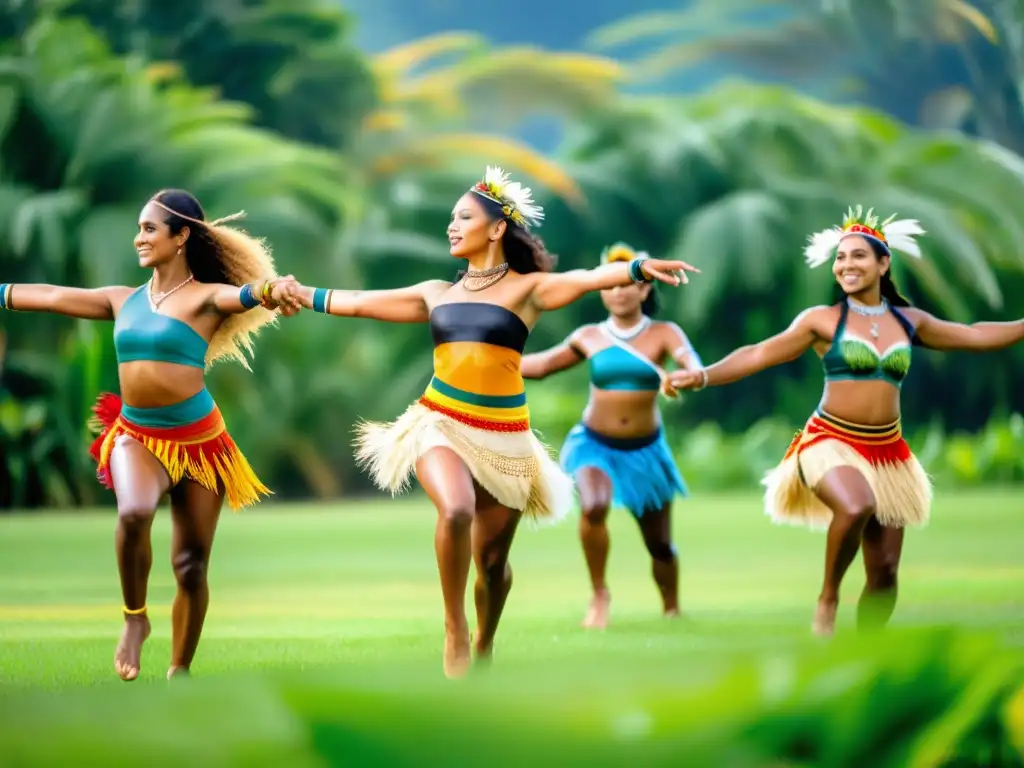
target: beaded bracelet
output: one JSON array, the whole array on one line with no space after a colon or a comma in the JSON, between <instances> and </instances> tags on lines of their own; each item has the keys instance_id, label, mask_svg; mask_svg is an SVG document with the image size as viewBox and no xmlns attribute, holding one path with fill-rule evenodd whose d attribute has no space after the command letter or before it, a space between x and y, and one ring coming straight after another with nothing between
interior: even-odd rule
<instances>
[{"instance_id":1,"label":"beaded bracelet","mask_svg":"<svg viewBox=\"0 0 1024 768\"><path fill-rule=\"evenodd\" d=\"M260 300L255 294L252 285L247 282L240 290L239 299L242 306L246 309L250 309L254 308L260 304Z\"/></svg>"},{"instance_id":2,"label":"beaded bracelet","mask_svg":"<svg viewBox=\"0 0 1024 768\"><path fill-rule=\"evenodd\" d=\"M631 260L628 266L628 274L632 281L636 283L647 283L652 281L643 271L642 268L643 263L648 259L644 257L639 257Z\"/></svg>"}]
</instances>

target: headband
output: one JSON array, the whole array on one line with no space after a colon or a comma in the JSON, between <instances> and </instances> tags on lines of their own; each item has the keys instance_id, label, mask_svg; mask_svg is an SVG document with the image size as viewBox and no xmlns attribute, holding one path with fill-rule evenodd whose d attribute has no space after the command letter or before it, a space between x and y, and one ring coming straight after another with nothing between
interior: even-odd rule
<instances>
[{"instance_id":1,"label":"headband","mask_svg":"<svg viewBox=\"0 0 1024 768\"><path fill-rule=\"evenodd\" d=\"M152 198L150 201L172 214L186 220L209 227L214 227L228 222L237 220L246 217L245 211L240 211L218 219L209 222L191 217L183 214L171 208L156 198Z\"/></svg>"},{"instance_id":2,"label":"headband","mask_svg":"<svg viewBox=\"0 0 1024 768\"><path fill-rule=\"evenodd\" d=\"M505 218L522 227L528 229L533 226L539 226L544 217L543 208L533 202L531 189L523 186L518 182L509 182L509 175L500 168L487 166L483 180L471 187L471 191L499 205Z\"/></svg>"},{"instance_id":3,"label":"headband","mask_svg":"<svg viewBox=\"0 0 1024 768\"><path fill-rule=\"evenodd\" d=\"M841 226L837 226L812 234L804 251L805 262L813 269L828 261L839 244L846 236L857 235L869 238L879 243L890 256L894 250L916 258L922 258L922 253L914 237L925 233L917 220L911 219L896 220L894 214L881 223L878 216L873 214L873 208L864 213L862 206L858 205L855 209L849 208Z\"/></svg>"}]
</instances>

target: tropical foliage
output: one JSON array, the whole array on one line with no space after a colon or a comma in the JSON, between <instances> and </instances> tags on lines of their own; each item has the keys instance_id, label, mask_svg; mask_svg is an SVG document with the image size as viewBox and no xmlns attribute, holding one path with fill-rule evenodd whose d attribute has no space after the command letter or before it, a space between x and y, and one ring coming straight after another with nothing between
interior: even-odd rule
<instances>
[{"instance_id":1,"label":"tropical foliage","mask_svg":"<svg viewBox=\"0 0 1024 768\"><path fill-rule=\"evenodd\" d=\"M694 0L682 10L639 13L593 32L590 43L601 49L641 49L633 64L637 78L661 80L715 58L755 75L794 82L826 98L853 99L879 108L906 121L932 128L957 128L989 139L1018 152L1024 149L1024 96L1020 85L1024 71L1024 39L1020 34L1024 11L1018 3L989 0L952 0L837 2L830 0Z\"/></svg>"},{"instance_id":2,"label":"tropical foliage","mask_svg":"<svg viewBox=\"0 0 1024 768\"><path fill-rule=\"evenodd\" d=\"M0 17L0 275L3 280L92 285L141 282L129 244L139 203L161 186L189 186L215 215L246 208L249 229L273 242L279 267L314 285L383 288L455 273L443 236L452 202L488 163L504 165L531 185L549 208L543 235L565 269L592 265L607 241L626 239L657 254L679 256L704 270L688 288L666 294L666 315L681 322L706 360L782 329L803 307L831 299L828 270L808 271L798 255L808 232L834 223L848 205L858 202L925 222L927 260L899 262L897 279L917 303L957 319L1016 318L1023 313L1022 227L1015 206L1024 190L1024 162L1006 146L953 133L923 132L873 109L833 106L783 87L728 82L697 96L627 94L640 70L597 55L495 46L476 34L440 33L364 57L351 42L352 20L333 4L257 0L228 4L38 0L4 5ZM389 326L303 314L262 336L252 374L231 365L215 369L210 385L250 460L280 496L334 496L368 488L351 461L351 426L360 418L393 418L430 377L430 335L424 326ZM86 410L99 390L117 387L108 327L16 313L2 318L0 362L0 507L83 504L101 499L84 453ZM799 423L818 396L821 376L809 358L729 388L704 392L666 410L666 422L680 436L712 434L711 419L724 429L720 448L690 457L687 439L678 448L685 463L730 463L739 478L751 470L743 439L766 447ZM1022 395L1010 383L1024 372L1022 353L1008 351L967 367L963 356L920 355L905 390L906 419L913 427L974 432L1024 410ZM587 391L584 370L529 386L537 426L556 442L579 414ZM559 341L572 327L603 315L597 296L543 319L529 342L533 349ZM801 18L840 36L858 28L826 8ZM949 11L972 36L985 25L964 3ZM714 10L696 3L687 22L748 7L733 0ZM853 53L820 69L866 76ZM558 149L545 153L529 142L539 123ZM788 23L783 17L761 19L762 35L781 35ZM942 19L916 29L917 38L946 34ZM905 27L888 23L894 48L918 43L896 34ZM985 12L999 36L1014 19ZM879 0L874 19L902 10ZM768 412L777 426L747 430ZM662 16L660 32L683 29Z\"/></svg>"}]
</instances>

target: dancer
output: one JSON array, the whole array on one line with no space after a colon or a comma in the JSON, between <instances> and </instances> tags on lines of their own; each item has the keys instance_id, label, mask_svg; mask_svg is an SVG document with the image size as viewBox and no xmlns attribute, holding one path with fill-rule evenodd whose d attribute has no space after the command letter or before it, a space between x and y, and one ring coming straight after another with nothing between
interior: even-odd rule
<instances>
[{"instance_id":1,"label":"dancer","mask_svg":"<svg viewBox=\"0 0 1024 768\"><path fill-rule=\"evenodd\" d=\"M471 644L464 602L471 556L477 568L475 595L478 625L474 646L478 659L487 660L513 576L507 558L521 515L538 522L553 522L566 514L572 503L573 486L531 430L520 364L523 346L540 313L566 306L588 292L655 279L674 285L688 281L683 270L697 271L683 262L645 259L553 274L553 259L530 229L543 215L529 191L497 168L488 168L485 177L456 202L448 229L451 255L468 261L468 270L453 283L435 280L396 290L348 291L298 287L302 305L322 313L395 322L429 322L434 340L434 375L423 396L392 424L362 423L358 429L357 458L381 489L400 493L414 473L438 511L435 546L445 607L444 671L451 678L468 671ZM283 296L296 287L283 284L272 295Z\"/></svg>"},{"instance_id":2,"label":"dancer","mask_svg":"<svg viewBox=\"0 0 1024 768\"><path fill-rule=\"evenodd\" d=\"M925 524L929 516L932 497L931 482L901 436L900 387L910 368L913 344L936 350L988 351L1008 347L1024 339L1024 322L983 322L967 325L945 321L912 306L899 294L890 273L893 250L920 259L922 255L914 237L924 233L915 220L884 220L858 207L849 211L842 225L813 235L804 253L809 266L817 267L833 257L832 268L840 296L834 305L813 307L800 314L787 330L758 344L742 347L707 369L669 374L675 387L694 390L731 383L770 367L794 360L811 347L821 358L825 376L824 395L817 410L791 444L782 461L764 480L766 513L775 521L828 529L824 578L812 627L819 636L833 634L841 580L861 545L867 581L858 609L859 626L884 625L896 607L897 578L905 527Z\"/></svg>"},{"instance_id":3,"label":"dancer","mask_svg":"<svg viewBox=\"0 0 1024 768\"><path fill-rule=\"evenodd\" d=\"M664 436L657 401L659 390L676 397L661 366L670 359L683 369L698 369L701 363L684 332L674 323L652 321L658 309L658 296L651 283L610 288L601 292L601 298L610 315L603 323L579 327L561 345L523 357L522 374L525 379L541 379L589 360L590 396L581 422L570 431L561 453L562 468L574 477L581 507L579 533L594 595L582 624L588 628L606 628L611 596L605 580L610 543L606 522L612 500L629 510L637 521L652 562L652 575L661 595L664 616L678 616L678 558L671 536L671 508L674 495L689 495ZM602 253L602 263L628 262L648 255L620 242Z\"/></svg>"},{"instance_id":4,"label":"dancer","mask_svg":"<svg viewBox=\"0 0 1024 768\"><path fill-rule=\"evenodd\" d=\"M57 313L81 319L114 321L114 340L122 396L100 395L91 424L100 434L91 448L100 482L115 492L118 512L115 545L123 597L125 624L115 655L116 673L126 682L137 678L141 669L141 649L151 630L147 609L147 587L152 558L150 531L157 506L169 493L173 524L171 560L178 586L172 609L172 654L168 677L188 671L197 648L209 600L207 569L217 521L225 496L234 510L256 503L260 495L269 494L227 432L222 416L205 386L204 369L221 359L233 359L248 367L244 352L251 352L255 332L275 319L276 301L270 298L275 276L272 259L261 243L223 224L242 214L207 223L201 204L187 191L167 189L156 194L141 211L135 243L140 266L154 271L148 283L136 289L122 286L86 289L34 284L0 284L0 309ZM299 306L289 303L281 309L291 315Z\"/></svg>"}]
</instances>

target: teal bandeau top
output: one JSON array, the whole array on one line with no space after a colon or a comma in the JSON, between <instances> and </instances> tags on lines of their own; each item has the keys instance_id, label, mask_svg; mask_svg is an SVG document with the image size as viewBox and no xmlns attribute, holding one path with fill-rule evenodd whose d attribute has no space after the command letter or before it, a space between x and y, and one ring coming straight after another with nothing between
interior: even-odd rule
<instances>
[{"instance_id":1,"label":"teal bandeau top","mask_svg":"<svg viewBox=\"0 0 1024 768\"><path fill-rule=\"evenodd\" d=\"M830 348L823 356L822 361L826 382L844 380L884 380L899 388L910 370L913 345L918 343L913 325L896 307L889 308L908 336L908 342L897 342L880 352L875 344L850 332L847 327L849 304L845 301L841 304L840 316Z\"/></svg>"},{"instance_id":2,"label":"teal bandeau top","mask_svg":"<svg viewBox=\"0 0 1024 768\"><path fill-rule=\"evenodd\" d=\"M204 369L208 342L185 322L159 313L151 308L145 285L133 292L126 301L116 319L114 329L114 345L118 364L136 361L151 361L166 362Z\"/></svg>"},{"instance_id":3,"label":"teal bandeau top","mask_svg":"<svg viewBox=\"0 0 1024 768\"><path fill-rule=\"evenodd\" d=\"M659 391L661 383L661 378L655 364L647 359L642 353L632 348L626 348L627 342L614 339L609 331L602 327L602 332L612 341L611 345L590 356L588 363L591 384L598 389L624 391ZM581 355L583 350L577 350Z\"/></svg>"}]
</instances>

